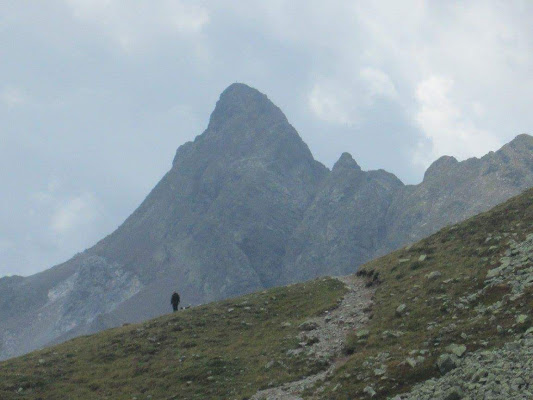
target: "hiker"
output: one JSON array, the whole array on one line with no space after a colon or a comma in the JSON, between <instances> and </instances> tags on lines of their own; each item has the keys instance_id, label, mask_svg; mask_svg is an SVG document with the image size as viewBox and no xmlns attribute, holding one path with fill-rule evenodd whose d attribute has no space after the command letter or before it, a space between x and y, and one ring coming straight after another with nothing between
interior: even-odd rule
<instances>
[{"instance_id":1,"label":"hiker","mask_svg":"<svg viewBox=\"0 0 533 400\"><path fill-rule=\"evenodd\" d=\"M180 297L178 293L176 292L172 293L171 302L173 309L174 312L178 310L178 306L180 301Z\"/></svg>"}]
</instances>

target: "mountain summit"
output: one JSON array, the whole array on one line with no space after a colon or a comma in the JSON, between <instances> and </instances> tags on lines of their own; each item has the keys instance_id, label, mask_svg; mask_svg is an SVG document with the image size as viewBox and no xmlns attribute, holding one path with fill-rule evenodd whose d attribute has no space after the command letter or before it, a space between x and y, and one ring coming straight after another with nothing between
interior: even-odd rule
<instances>
[{"instance_id":1,"label":"mountain summit","mask_svg":"<svg viewBox=\"0 0 533 400\"><path fill-rule=\"evenodd\" d=\"M179 146L170 169L143 202L119 228L94 246L64 263L31 277L0 279L0 358L6 358L75 336L130 322L140 321L169 311L169 296L175 289L180 292L184 303L198 304L323 275L352 273L361 263L435 231L441 227L487 209L533 185L533 138L524 134L495 153L461 162L445 159L432 166L421 184L408 187L387 171L363 171L348 153L344 153L331 171L315 160L309 149L281 111L264 94L244 84L234 83L221 94L205 131L194 140Z\"/></svg>"}]
</instances>

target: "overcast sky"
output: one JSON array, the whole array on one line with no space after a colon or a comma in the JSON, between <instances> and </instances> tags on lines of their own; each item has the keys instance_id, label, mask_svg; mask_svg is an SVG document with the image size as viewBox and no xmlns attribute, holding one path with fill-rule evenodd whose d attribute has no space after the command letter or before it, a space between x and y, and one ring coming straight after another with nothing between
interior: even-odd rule
<instances>
[{"instance_id":1,"label":"overcast sky","mask_svg":"<svg viewBox=\"0 0 533 400\"><path fill-rule=\"evenodd\" d=\"M533 121L533 1L405 1L224 0L202 1L170 0L3 0L0 5L0 276L13 274L28 275L62 262L114 230L138 205L169 168L177 146L203 132L220 92L232 82L244 82L260 90L282 109L318 159L330 168L343 151L349 151L364 169L386 168L407 183L419 183L428 164L445 153L463 159L495 150L521 132L530 133Z\"/></svg>"}]
</instances>

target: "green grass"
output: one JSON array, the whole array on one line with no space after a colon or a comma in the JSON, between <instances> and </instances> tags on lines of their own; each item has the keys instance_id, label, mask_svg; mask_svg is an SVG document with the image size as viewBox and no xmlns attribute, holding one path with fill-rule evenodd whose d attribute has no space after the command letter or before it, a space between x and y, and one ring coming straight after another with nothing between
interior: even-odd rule
<instances>
[{"instance_id":1,"label":"green grass","mask_svg":"<svg viewBox=\"0 0 533 400\"><path fill-rule=\"evenodd\" d=\"M501 299L510 289L505 286L495 287L465 309L459 309L453 306L460 299L482 288L488 270L498 266L500 258L508 247L510 240L523 241L527 233L533 232L533 189L490 211L443 230L413 245L366 264L362 269L379 271L382 282L375 294L373 316L368 328L371 332L367 341L360 341L354 335L348 339L346 351L351 354L348 360L325 385L325 391L321 398L330 399L365 398L363 391L366 386L371 385L377 393L377 398L384 398L406 391L416 383L438 375L435 361L449 343L464 343L469 351L500 346L511 338L511 334L497 335L497 325L519 332L519 328L513 327L516 314L522 313L532 315L533 303L533 294L531 290L520 300L508 304L501 313L479 316L474 309L477 304L489 305ZM427 350L431 352L424 362L414 368L403 363L413 350ZM382 363L387 366L387 379L382 379L374 375L374 368ZM399 317L394 314L399 304L406 304L409 315ZM383 337L382 333L388 330L405 332L400 338ZM443 276L430 282L425 276L433 271L439 271ZM390 353L389 358L382 362L374 360L381 353ZM435 322L435 329L427 329L429 322ZM419 263L419 258L423 253L428 257ZM500 239L486 240L489 234ZM409 262L398 263L398 260L408 258Z\"/></svg>"},{"instance_id":2,"label":"green grass","mask_svg":"<svg viewBox=\"0 0 533 400\"><path fill-rule=\"evenodd\" d=\"M286 351L298 347L298 325L305 320L336 307L346 290L342 283L333 279L320 279L311 282L280 288L178 312L138 325L131 325L76 339L57 346L23 356L0 364L0 399L133 399L145 399L150 395L155 399L245 399L260 389L283 383L320 370L326 366L299 357L289 356ZM271 360L273 365L265 368Z\"/></svg>"}]
</instances>

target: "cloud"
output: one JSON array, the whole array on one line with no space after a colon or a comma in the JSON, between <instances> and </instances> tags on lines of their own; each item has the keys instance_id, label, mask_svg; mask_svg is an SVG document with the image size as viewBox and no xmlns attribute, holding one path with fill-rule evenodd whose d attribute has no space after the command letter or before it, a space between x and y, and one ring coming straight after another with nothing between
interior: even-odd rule
<instances>
[{"instance_id":1,"label":"cloud","mask_svg":"<svg viewBox=\"0 0 533 400\"><path fill-rule=\"evenodd\" d=\"M175 35L183 37L198 35L209 22L209 16L207 8L193 1L187 0L161 0L146 2L119 0L64 0L75 18L95 25L110 37L126 51L131 51L136 48L161 37Z\"/></svg>"},{"instance_id":2,"label":"cloud","mask_svg":"<svg viewBox=\"0 0 533 400\"><path fill-rule=\"evenodd\" d=\"M46 187L46 189L36 192L31 197L31 205L27 215L31 218L37 217L43 221L47 221L47 225L48 232L52 234L49 239L57 244L75 237L82 238L93 226L97 222L103 218L103 208L101 202L97 199L95 195L89 192L85 192L78 194L74 194L56 177L52 177Z\"/></svg>"},{"instance_id":3,"label":"cloud","mask_svg":"<svg viewBox=\"0 0 533 400\"><path fill-rule=\"evenodd\" d=\"M446 154L462 158L482 155L486 151L493 150L523 131L531 131L533 120L529 111L530 94L533 90L533 27L524 16L533 13L533 4L529 2L503 3L496 1L470 1L431 2L423 0L410 0L402 2L384 0L378 2L364 1L351 3L353 7L345 7L348 2L335 2L335 6L326 11L329 20L336 20L335 24L323 25L316 14L304 12L305 23L285 24L288 30L287 37L299 46L308 46L310 51L326 53L326 58L313 57L309 100L310 110L319 119L333 124L359 126L356 122L368 117L373 108L386 110L377 98L392 101L418 131L419 139L415 156L408 160L415 175L421 176L424 169L435 157ZM338 10L336 19L330 17L331 9ZM399 136L405 132L390 132Z\"/></svg>"},{"instance_id":4,"label":"cloud","mask_svg":"<svg viewBox=\"0 0 533 400\"><path fill-rule=\"evenodd\" d=\"M380 97L395 99L398 97L398 94L395 86L391 79L387 74L380 70L374 68L366 67L360 70L359 77L365 82L368 92L368 96L372 99Z\"/></svg>"},{"instance_id":5,"label":"cloud","mask_svg":"<svg viewBox=\"0 0 533 400\"><path fill-rule=\"evenodd\" d=\"M501 141L491 132L477 128L475 124L470 120L452 100L452 92L454 83L452 79L440 76L432 76L419 83L416 89L416 97L418 104L418 109L414 117L425 137L419 142L414 161L426 167L437 158L443 155L453 155L460 159L475 156L480 156L501 146ZM472 108L480 110L483 106L478 102L474 102Z\"/></svg>"},{"instance_id":6,"label":"cloud","mask_svg":"<svg viewBox=\"0 0 533 400\"><path fill-rule=\"evenodd\" d=\"M0 92L0 101L10 108L19 106L23 105L27 103L29 99L28 95L22 90L18 88L12 87L7 87Z\"/></svg>"},{"instance_id":7,"label":"cloud","mask_svg":"<svg viewBox=\"0 0 533 400\"><path fill-rule=\"evenodd\" d=\"M63 235L78 229L83 229L84 225L88 225L92 224L99 214L97 201L92 194L85 194L64 200L57 207L57 208L51 217L51 228L54 233Z\"/></svg>"},{"instance_id":8,"label":"cloud","mask_svg":"<svg viewBox=\"0 0 533 400\"><path fill-rule=\"evenodd\" d=\"M8 250L12 249L15 245L16 244L12 241L7 239L4 239L0 238L0 254Z\"/></svg>"},{"instance_id":9,"label":"cloud","mask_svg":"<svg viewBox=\"0 0 533 400\"><path fill-rule=\"evenodd\" d=\"M355 123L355 116L350 106L351 100L351 93L344 88L338 87L333 83L321 82L314 85L309 95L308 100L311 111L320 119L325 121L343 125L350 125Z\"/></svg>"},{"instance_id":10,"label":"cloud","mask_svg":"<svg viewBox=\"0 0 533 400\"><path fill-rule=\"evenodd\" d=\"M311 110L317 118L321 120L341 125L353 126L359 123L370 107L374 106L375 102L381 99L396 100L398 96L395 85L387 74L377 68L365 67L360 70L358 75L355 75L346 81L331 78L327 79L321 79L314 84L308 96L308 103Z\"/></svg>"}]
</instances>

